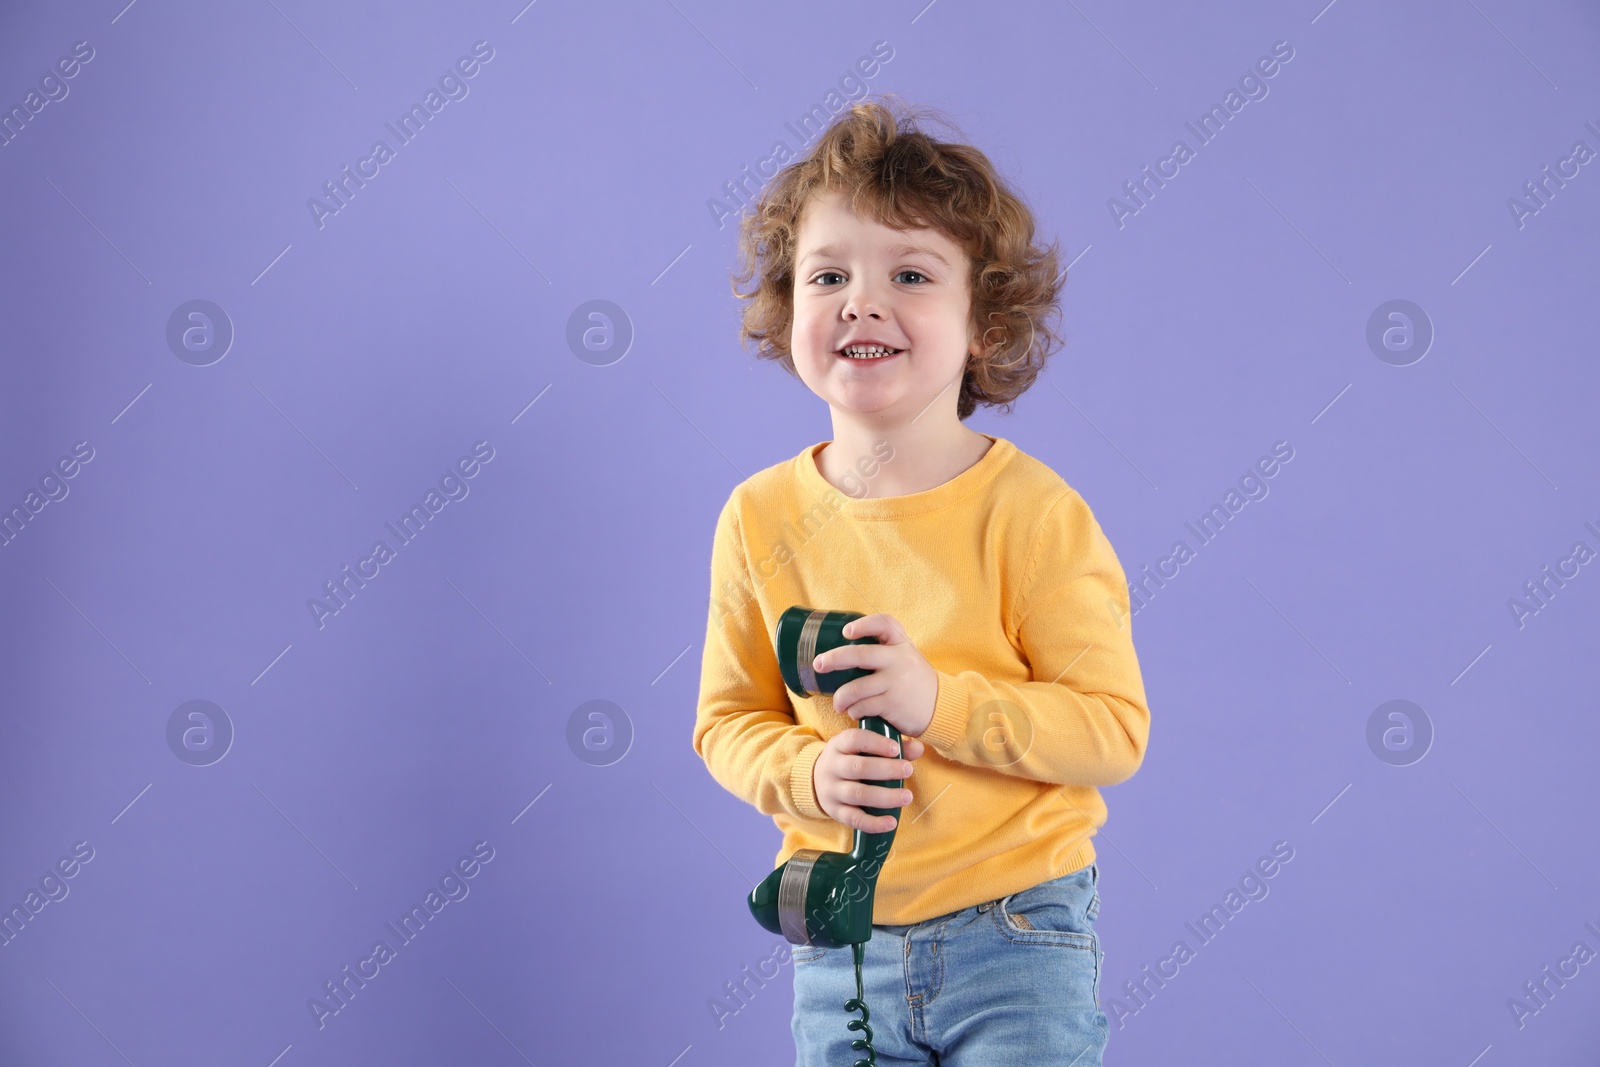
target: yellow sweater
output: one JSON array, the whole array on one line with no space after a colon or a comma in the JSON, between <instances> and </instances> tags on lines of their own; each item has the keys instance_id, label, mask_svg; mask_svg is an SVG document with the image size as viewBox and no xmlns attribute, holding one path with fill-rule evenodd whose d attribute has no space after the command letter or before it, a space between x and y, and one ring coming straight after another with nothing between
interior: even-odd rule
<instances>
[{"instance_id":1,"label":"yellow sweater","mask_svg":"<svg viewBox=\"0 0 1600 1067\"><path fill-rule=\"evenodd\" d=\"M719 784L772 818L784 836L774 867L802 848L849 851L853 831L818 807L811 771L827 739L857 722L834 709L832 695L797 699L782 680L773 644L777 619L789 606L892 614L938 674L938 694L923 753L906 785L915 799L899 813L895 843L876 884L875 923L910 924L1022 890L1093 862L1092 836L1107 817L1098 788L1128 779L1143 762L1150 714L1132 640L1127 583L1115 553L1083 498L1048 467L1004 439L986 435L993 443L978 463L935 489L896 497L860 498L845 495L822 478L815 461L824 441L736 486L717 520L711 562L712 585L693 745Z\"/></svg>"}]
</instances>

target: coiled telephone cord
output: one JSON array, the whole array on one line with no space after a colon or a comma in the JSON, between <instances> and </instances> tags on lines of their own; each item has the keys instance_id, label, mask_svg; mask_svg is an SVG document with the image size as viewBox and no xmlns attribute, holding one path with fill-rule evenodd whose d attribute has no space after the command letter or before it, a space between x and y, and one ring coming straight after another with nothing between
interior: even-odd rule
<instances>
[{"instance_id":1,"label":"coiled telephone cord","mask_svg":"<svg viewBox=\"0 0 1600 1067\"><path fill-rule=\"evenodd\" d=\"M872 1029L869 1023L870 1014L864 998L863 973L864 943L857 942L852 945L855 970L856 997L845 1002L845 1011L850 1012L860 1011L861 1019L851 1019L847 1024L847 1028L853 1031L864 1031L864 1037L853 1038L851 1048L859 1052L865 1050L866 1058L854 1060L854 1067L876 1067L875 1051L872 1045Z\"/></svg>"}]
</instances>

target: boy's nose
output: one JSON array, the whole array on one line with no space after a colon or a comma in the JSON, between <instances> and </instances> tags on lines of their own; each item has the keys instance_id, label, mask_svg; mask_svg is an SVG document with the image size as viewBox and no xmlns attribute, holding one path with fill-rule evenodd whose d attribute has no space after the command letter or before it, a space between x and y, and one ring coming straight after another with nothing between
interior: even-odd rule
<instances>
[{"instance_id":1,"label":"boy's nose","mask_svg":"<svg viewBox=\"0 0 1600 1067\"><path fill-rule=\"evenodd\" d=\"M865 282L855 283L847 295L842 314L847 318L860 318L864 316L877 320L882 320L884 303L882 297Z\"/></svg>"}]
</instances>

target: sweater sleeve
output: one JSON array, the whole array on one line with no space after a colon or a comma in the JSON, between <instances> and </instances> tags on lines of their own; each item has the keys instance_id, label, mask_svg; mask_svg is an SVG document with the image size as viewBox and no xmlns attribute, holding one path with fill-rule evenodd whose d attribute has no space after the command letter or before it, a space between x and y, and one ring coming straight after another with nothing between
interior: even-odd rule
<instances>
[{"instance_id":1,"label":"sweater sleeve","mask_svg":"<svg viewBox=\"0 0 1600 1067\"><path fill-rule=\"evenodd\" d=\"M825 743L817 732L796 722L767 627L753 591L734 498L730 498L719 516L714 537L711 566L711 592L693 745L718 784L767 815L784 813L801 819L829 818L817 803L811 771Z\"/></svg>"},{"instance_id":2,"label":"sweater sleeve","mask_svg":"<svg viewBox=\"0 0 1600 1067\"><path fill-rule=\"evenodd\" d=\"M938 688L933 718L921 739L947 758L1014 776L1061 785L1107 786L1129 779L1141 764L1148 739L1149 709L1132 640L1127 579L1110 544L1081 495L1069 489L1049 506L1037 529L1014 610L1015 625L1007 624L1029 665L1032 680L1018 684L990 680L973 670L937 670Z\"/></svg>"}]
</instances>

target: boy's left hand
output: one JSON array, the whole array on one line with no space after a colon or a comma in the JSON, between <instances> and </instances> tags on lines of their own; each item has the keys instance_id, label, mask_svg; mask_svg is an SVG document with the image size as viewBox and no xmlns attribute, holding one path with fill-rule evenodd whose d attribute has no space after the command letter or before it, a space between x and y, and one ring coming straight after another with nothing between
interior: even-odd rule
<instances>
[{"instance_id":1,"label":"boy's left hand","mask_svg":"<svg viewBox=\"0 0 1600 1067\"><path fill-rule=\"evenodd\" d=\"M879 644L842 645L816 656L812 666L818 674L857 667L875 672L841 685L833 695L835 709L849 714L858 721L865 716L878 716L897 728L903 735L920 736L932 722L938 688L937 673L910 640L903 626L893 616L879 613L850 621L842 630L844 637L854 639L869 635L878 637Z\"/></svg>"}]
</instances>

